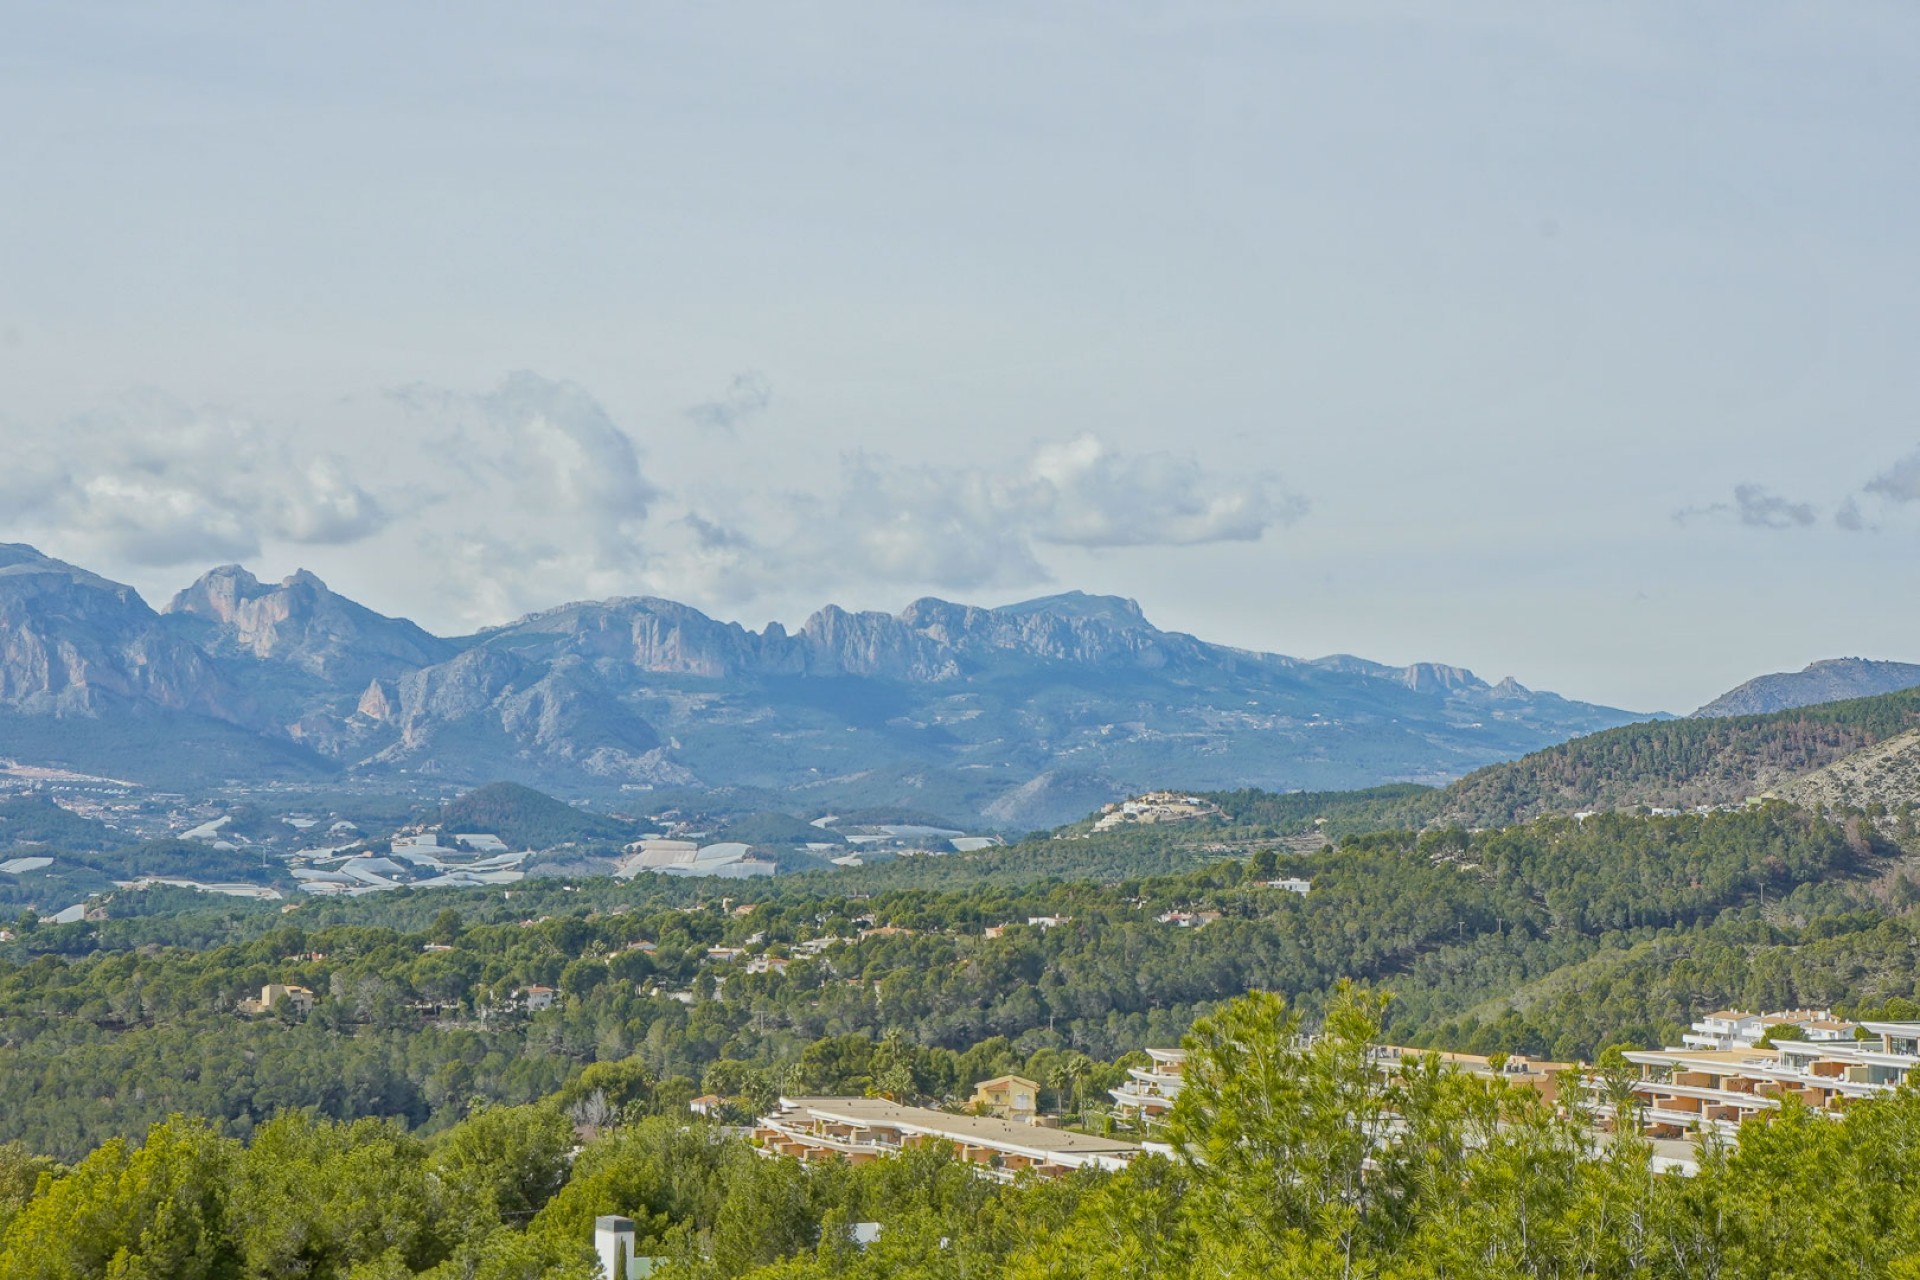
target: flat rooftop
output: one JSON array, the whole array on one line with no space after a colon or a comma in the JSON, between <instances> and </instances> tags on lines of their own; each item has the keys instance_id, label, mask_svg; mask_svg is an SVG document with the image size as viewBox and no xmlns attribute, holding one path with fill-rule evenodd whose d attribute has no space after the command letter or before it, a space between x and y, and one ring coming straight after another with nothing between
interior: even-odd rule
<instances>
[{"instance_id":1,"label":"flat rooftop","mask_svg":"<svg viewBox=\"0 0 1920 1280\"><path fill-rule=\"evenodd\" d=\"M1375 1054L1386 1059L1407 1062L1418 1062L1429 1054L1434 1055L1440 1062L1464 1068L1491 1069L1490 1057L1484 1055L1392 1045L1380 1045L1375 1048ZM1537 1058L1516 1054L1507 1056L1507 1073L1517 1076L1532 1074L1553 1074L1576 1069L1579 1064Z\"/></svg>"},{"instance_id":2,"label":"flat rooftop","mask_svg":"<svg viewBox=\"0 0 1920 1280\"><path fill-rule=\"evenodd\" d=\"M1781 1056L1779 1050L1744 1047L1722 1050L1671 1048L1626 1051L1625 1056L1631 1061L1653 1058L1735 1067L1777 1064Z\"/></svg>"},{"instance_id":3,"label":"flat rooftop","mask_svg":"<svg viewBox=\"0 0 1920 1280\"><path fill-rule=\"evenodd\" d=\"M859 1097L802 1097L781 1099L782 1107L772 1118L789 1125L804 1125L814 1119L866 1128L882 1127L996 1147L1007 1147L1063 1155L1132 1155L1140 1150L1136 1143L1015 1122L993 1117L968 1116L903 1105L883 1099Z\"/></svg>"}]
</instances>

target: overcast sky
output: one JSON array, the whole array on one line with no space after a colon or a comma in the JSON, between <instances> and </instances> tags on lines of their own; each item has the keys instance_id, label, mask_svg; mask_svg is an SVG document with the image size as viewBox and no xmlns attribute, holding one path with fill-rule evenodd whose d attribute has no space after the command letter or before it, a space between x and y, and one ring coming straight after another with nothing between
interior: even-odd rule
<instances>
[{"instance_id":1,"label":"overcast sky","mask_svg":"<svg viewBox=\"0 0 1920 1280\"><path fill-rule=\"evenodd\" d=\"M992 604L1069 587L1136 597L1159 625L1278 653L1441 661L1628 708L1685 711L1751 675L1849 654L1920 661L1920 10L1911 5L1105 3L0 6L0 534L135 584L156 604L210 565L238 560L268 578L309 566L349 595L445 632L471 629L574 597L662 593L745 623L797 622L822 602L894 610L921 593Z\"/></svg>"}]
</instances>

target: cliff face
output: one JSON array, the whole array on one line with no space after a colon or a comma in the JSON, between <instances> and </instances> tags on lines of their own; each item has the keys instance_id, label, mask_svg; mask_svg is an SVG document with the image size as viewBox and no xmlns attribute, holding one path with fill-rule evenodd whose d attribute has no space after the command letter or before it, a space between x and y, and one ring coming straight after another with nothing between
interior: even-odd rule
<instances>
[{"instance_id":1,"label":"cliff face","mask_svg":"<svg viewBox=\"0 0 1920 1280\"><path fill-rule=\"evenodd\" d=\"M1044 662L1160 668L1196 659L1198 647L1189 637L1163 632L1149 623L1135 602L1114 597L1097 597L1075 592L998 609L983 609L927 598L912 603L900 616L899 623L972 662L989 662L1009 656Z\"/></svg>"},{"instance_id":2,"label":"cliff face","mask_svg":"<svg viewBox=\"0 0 1920 1280\"><path fill-rule=\"evenodd\" d=\"M199 642L214 652L249 656L262 661L283 664L326 681L357 685L449 659L457 649L407 620L383 616L331 591L319 578L303 569L276 585L264 585L243 567L230 565L212 570L174 598L165 611L173 617L197 619L213 628Z\"/></svg>"},{"instance_id":3,"label":"cliff face","mask_svg":"<svg viewBox=\"0 0 1920 1280\"><path fill-rule=\"evenodd\" d=\"M157 616L134 591L21 545L0 545L0 705L29 714L96 716L143 705L250 724L257 710L196 647L166 632Z\"/></svg>"},{"instance_id":4,"label":"cliff face","mask_svg":"<svg viewBox=\"0 0 1920 1280\"><path fill-rule=\"evenodd\" d=\"M479 643L552 660L568 654L650 673L726 678L782 676L853 676L916 682L951 681L1005 660L1152 667L1197 657L1197 642L1153 628L1132 602L1074 594L1056 611L1043 600L1004 609L985 609L928 598L915 601L898 615L825 606L791 635L776 622L760 633L713 619L683 604L652 598L571 604L482 634Z\"/></svg>"},{"instance_id":5,"label":"cliff face","mask_svg":"<svg viewBox=\"0 0 1920 1280\"><path fill-rule=\"evenodd\" d=\"M797 636L806 652L806 669L810 675L859 676L898 681L933 682L951 680L961 673L953 651L891 615L875 612L850 613L835 606L826 606L808 619Z\"/></svg>"},{"instance_id":6,"label":"cliff face","mask_svg":"<svg viewBox=\"0 0 1920 1280\"><path fill-rule=\"evenodd\" d=\"M479 647L507 650L545 662L570 655L639 672L722 678L775 673L798 674L805 668L802 652L776 623L765 633L750 632L736 623L723 623L683 604L651 597L575 603L542 612L476 636Z\"/></svg>"},{"instance_id":7,"label":"cliff face","mask_svg":"<svg viewBox=\"0 0 1920 1280\"><path fill-rule=\"evenodd\" d=\"M593 663L579 656L564 656L545 665L494 648L478 647L436 666L409 673L394 686L371 684L356 706L357 717L384 722L398 737L365 763L371 767L408 767L443 773L450 766L486 761L494 767L530 773L575 771L600 778L689 781L692 775L668 768L657 754L661 738L653 726L600 680Z\"/></svg>"},{"instance_id":8,"label":"cliff face","mask_svg":"<svg viewBox=\"0 0 1920 1280\"><path fill-rule=\"evenodd\" d=\"M1008 661L1159 667L1199 657L1198 642L1153 628L1132 601L1075 594L1001 609L985 609L928 598L915 601L898 615L825 606L791 635L776 622L760 633L717 621L683 604L652 598L574 604L537 614L479 636L480 644L552 660L566 654L651 673L726 678L785 676L854 676L913 682L948 682Z\"/></svg>"}]
</instances>

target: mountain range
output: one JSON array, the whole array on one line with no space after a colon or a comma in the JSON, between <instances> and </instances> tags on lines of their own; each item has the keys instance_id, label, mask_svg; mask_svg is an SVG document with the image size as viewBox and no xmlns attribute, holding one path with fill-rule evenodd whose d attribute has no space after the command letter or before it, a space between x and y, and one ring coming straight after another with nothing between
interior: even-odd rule
<instances>
[{"instance_id":1,"label":"mountain range","mask_svg":"<svg viewBox=\"0 0 1920 1280\"><path fill-rule=\"evenodd\" d=\"M266 584L238 565L212 569L156 612L132 589L20 545L0 545L0 755L171 787L339 777L464 783L509 776L564 792L754 790L786 795L793 804L903 803L1012 828L1051 824L1145 786L1333 789L1397 780L1432 782L1639 717L1433 663L1396 667L1344 655L1307 660L1216 645L1154 626L1132 600L1072 592L993 609L922 598L895 615L824 607L793 633L776 622L757 632L663 598L626 598L566 604L472 636L445 638L354 603L306 571Z\"/></svg>"}]
</instances>

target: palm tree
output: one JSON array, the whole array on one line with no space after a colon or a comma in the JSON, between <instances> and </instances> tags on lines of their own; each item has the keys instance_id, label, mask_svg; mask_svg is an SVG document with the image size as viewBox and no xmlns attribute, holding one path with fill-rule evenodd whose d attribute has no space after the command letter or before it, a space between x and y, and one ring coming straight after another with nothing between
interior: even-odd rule
<instances>
[{"instance_id":1,"label":"palm tree","mask_svg":"<svg viewBox=\"0 0 1920 1280\"><path fill-rule=\"evenodd\" d=\"M1064 1055L1053 1064L1048 1073L1048 1082L1061 1100L1063 1113L1067 1108L1068 1098L1072 1098L1080 1122L1084 1124L1084 1102L1081 1087L1092 1066L1091 1060L1083 1053L1076 1051Z\"/></svg>"}]
</instances>

